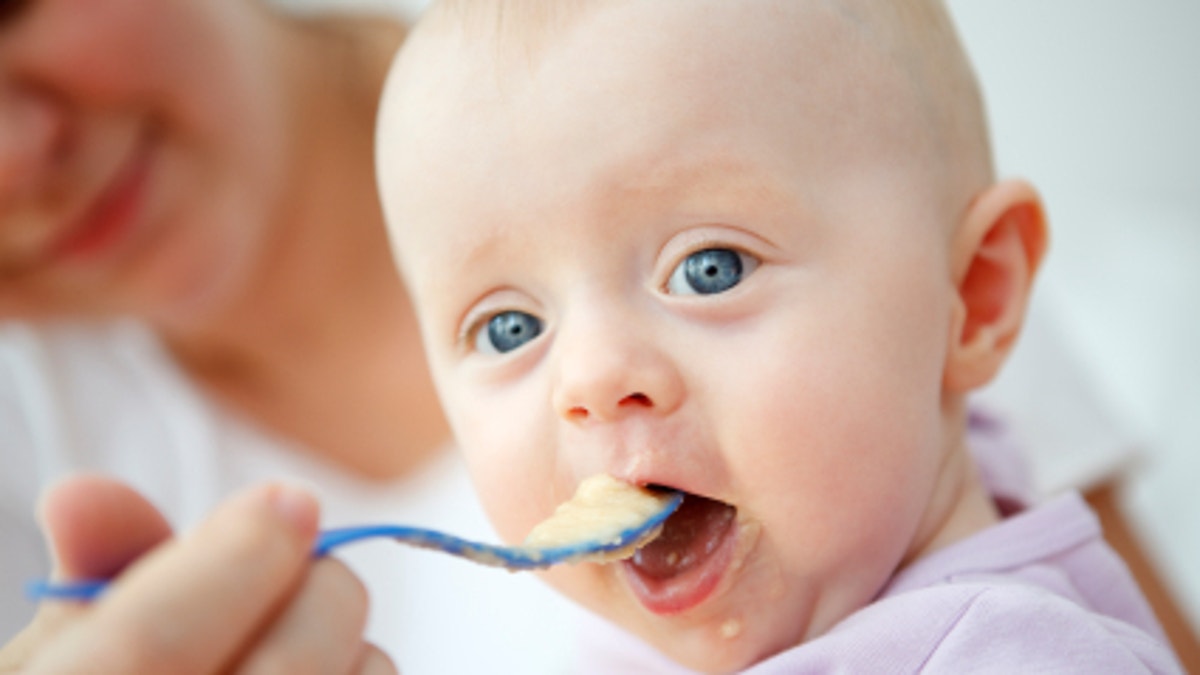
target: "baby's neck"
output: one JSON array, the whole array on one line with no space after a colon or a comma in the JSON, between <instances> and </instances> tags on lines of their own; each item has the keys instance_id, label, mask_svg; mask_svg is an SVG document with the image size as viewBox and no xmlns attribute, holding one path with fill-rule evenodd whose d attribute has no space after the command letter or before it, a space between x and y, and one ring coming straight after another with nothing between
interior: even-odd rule
<instances>
[{"instance_id":1,"label":"baby's neck","mask_svg":"<svg viewBox=\"0 0 1200 675\"><path fill-rule=\"evenodd\" d=\"M915 561L951 544L966 538L999 522L1001 517L994 501L987 491L965 441L964 431L956 428L949 435L956 440L947 450L933 493L927 507L925 517L910 547L900 565L901 570Z\"/></svg>"}]
</instances>

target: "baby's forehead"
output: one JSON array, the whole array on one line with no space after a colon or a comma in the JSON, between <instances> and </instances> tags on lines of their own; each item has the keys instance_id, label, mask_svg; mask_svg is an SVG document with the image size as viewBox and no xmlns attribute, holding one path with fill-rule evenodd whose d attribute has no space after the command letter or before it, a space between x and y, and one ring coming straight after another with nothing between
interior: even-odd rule
<instances>
[{"instance_id":1,"label":"baby's forehead","mask_svg":"<svg viewBox=\"0 0 1200 675\"><path fill-rule=\"evenodd\" d=\"M820 33L849 31L861 34L869 44L894 52L899 36L904 35L916 46L932 42L948 31L952 32L942 0L689 0L685 2L666 2L660 0L501 0L482 2L476 0L435 0L422 19L420 27L422 31L460 34L471 42L487 42L528 61L535 61L542 47L571 34L575 26L596 13L633 10L642 19L641 23L611 24L610 28L619 35L687 30L693 19L720 15L721 35L735 35L741 24L752 23L764 14L774 18L770 25L773 30L764 33L761 24L754 24L760 42L807 25L821 25Z\"/></svg>"},{"instance_id":2,"label":"baby's forehead","mask_svg":"<svg viewBox=\"0 0 1200 675\"><path fill-rule=\"evenodd\" d=\"M800 86L816 89L816 85L832 82L834 87L872 90L867 80L899 82L900 64L892 53L880 55L878 32L863 29L872 23L861 10L830 0L689 0L680 3L657 0L606 0L477 2L445 0L435 3L403 49L410 64L405 78L421 84L408 87L410 99L434 109L440 104L455 110L471 109L476 103L505 107L517 102L523 87L535 81L550 94L554 85L585 80L607 95L628 97L630 106L649 98L694 93L696 81L729 81L728 73L748 83L770 75L777 78L772 87L725 91L725 95L747 99ZM648 81L661 90L637 89ZM539 103L552 103L552 95L541 95ZM865 2L868 10L880 3ZM897 98L895 89L884 95Z\"/></svg>"},{"instance_id":3,"label":"baby's forehead","mask_svg":"<svg viewBox=\"0 0 1200 675\"><path fill-rule=\"evenodd\" d=\"M809 27L822 26L805 36L804 42L813 42L835 30L860 31L877 20L870 1L865 8L852 8L840 0L688 0L682 3L659 0L504 0L485 2L472 0L437 0L423 18L417 32L457 37L465 44L490 46L489 57L498 65L535 70L553 48L591 38L605 40L613 46L652 36L705 36L706 44L692 44L701 49L715 41L750 40L761 45L772 42L779 36ZM763 24L764 15L774 19ZM898 0L911 3L919 0Z\"/></svg>"},{"instance_id":4,"label":"baby's forehead","mask_svg":"<svg viewBox=\"0 0 1200 675\"><path fill-rule=\"evenodd\" d=\"M809 127L825 127L820 135L846 138L836 153L870 152L868 135L910 153L913 167L936 155L963 153L963 159L947 160L970 186L952 190L976 189L991 168L977 101L964 106L937 93L943 90L973 91L973 83L945 17L930 0L610 0L473 2L449 0L435 4L411 37L388 89L380 121L380 165L403 164L422 182L433 180L422 161L440 162L461 186L473 167L501 173L510 169L485 162L503 152L519 157L522 142L544 142L552 133L530 134L528 127L548 127L572 138L589 133L585 125L596 127L595 138L612 132L592 112L611 109L610 126L632 127L649 116L694 120L710 112L715 131L723 119L782 101L780 109L805 109ZM701 125L681 126L680 133L704 131Z\"/></svg>"},{"instance_id":5,"label":"baby's forehead","mask_svg":"<svg viewBox=\"0 0 1200 675\"><path fill-rule=\"evenodd\" d=\"M974 94L973 78L959 49L953 29L939 0L688 0L682 3L659 0L500 0L494 1L442 0L431 7L404 49L423 56L415 74L437 83L436 90L425 89L421 97L454 95L458 107L491 92L502 98L533 78L543 78L548 70L568 70L569 77L590 80L617 95L651 95L655 92L621 91L632 81L605 78L606 63L617 51L637 55L641 68L703 78L704 71L687 73L687 64L700 64L712 71L735 69L747 81L762 77L763 67L786 63L792 72L782 74L775 87L811 86L812 77L823 74L843 88L859 86L866 92L872 83L887 79L902 88L882 94L893 99L902 94L918 100L934 125L942 123L946 110L959 106L962 93ZM710 58L721 53L723 61Z\"/></svg>"}]
</instances>

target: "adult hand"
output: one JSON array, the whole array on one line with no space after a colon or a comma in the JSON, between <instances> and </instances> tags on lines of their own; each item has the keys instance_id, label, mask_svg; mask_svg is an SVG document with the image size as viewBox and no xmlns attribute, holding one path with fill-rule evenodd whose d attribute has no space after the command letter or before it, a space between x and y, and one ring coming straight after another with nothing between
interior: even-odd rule
<instances>
[{"instance_id":1,"label":"adult hand","mask_svg":"<svg viewBox=\"0 0 1200 675\"><path fill-rule=\"evenodd\" d=\"M389 658L361 638L368 605L363 587L344 565L330 558L313 561L311 554L319 514L315 500L304 492L278 484L249 489L223 503L197 530L176 540L156 509L128 487L104 478L82 477L59 484L46 495L41 516L56 559L55 579L105 578L121 572L106 592L92 604L57 601L45 602L30 625L0 652L0 672L63 672L180 673L247 672L395 673Z\"/></svg>"}]
</instances>

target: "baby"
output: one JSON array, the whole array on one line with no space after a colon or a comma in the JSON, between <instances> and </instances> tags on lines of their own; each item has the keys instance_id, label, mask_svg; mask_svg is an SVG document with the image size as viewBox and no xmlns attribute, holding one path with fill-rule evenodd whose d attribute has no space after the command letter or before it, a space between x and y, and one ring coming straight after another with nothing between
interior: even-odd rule
<instances>
[{"instance_id":1,"label":"baby","mask_svg":"<svg viewBox=\"0 0 1200 675\"><path fill-rule=\"evenodd\" d=\"M583 564L547 573L550 584L688 667L717 673L767 665L783 672L882 672L1067 669L1089 672L1178 669L1144 600L1077 495L1004 519L980 481L964 442L965 396L995 375L1017 337L1047 234L1039 197L1026 182L994 179L978 90L945 11L936 0L622 0L557 2L461 0L434 5L397 58L380 117L379 176L398 264L412 292L437 385L485 506L503 538L516 542L593 474L684 491L687 497L658 540L622 564Z\"/></svg>"}]
</instances>

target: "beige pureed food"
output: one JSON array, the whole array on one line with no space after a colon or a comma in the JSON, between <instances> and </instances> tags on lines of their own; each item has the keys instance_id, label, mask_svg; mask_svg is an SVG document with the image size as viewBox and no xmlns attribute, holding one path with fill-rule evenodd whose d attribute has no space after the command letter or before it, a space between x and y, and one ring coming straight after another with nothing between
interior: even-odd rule
<instances>
[{"instance_id":1,"label":"beige pureed food","mask_svg":"<svg viewBox=\"0 0 1200 675\"><path fill-rule=\"evenodd\" d=\"M620 546L616 549L583 551L561 561L567 562L609 562L630 557L639 548L649 543L661 533L665 510L678 503L679 497L677 493L658 491L632 485L605 474L598 474L582 481L572 499L559 505L552 516L535 527L523 542L523 548L548 550L587 544L588 548ZM634 531L656 518L657 524L645 530L635 539L619 546Z\"/></svg>"}]
</instances>

